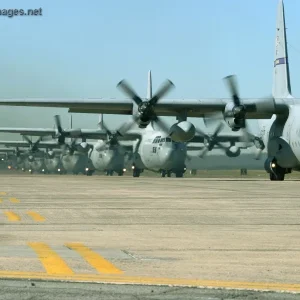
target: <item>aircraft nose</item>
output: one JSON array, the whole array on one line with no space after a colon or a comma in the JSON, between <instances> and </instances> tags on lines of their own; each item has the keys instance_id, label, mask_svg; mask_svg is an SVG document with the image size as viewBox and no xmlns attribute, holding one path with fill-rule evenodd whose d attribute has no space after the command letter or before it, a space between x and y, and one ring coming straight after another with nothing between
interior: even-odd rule
<instances>
[{"instance_id":1,"label":"aircraft nose","mask_svg":"<svg viewBox=\"0 0 300 300\"><path fill-rule=\"evenodd\" d=\"M112 150L106 150L103 154L103 159L105 163L107 166L111 164L111 162L112 164L115 156L115 152Z\"/></svg>"},{"instance_id":2,"label":"aircraft nose","mask_svg":"<svg viewBox=\"0 0 300 300\"><path fill-rule=\"evenodd\" d=\"M185 152L183 148L181 147L173 147L162 150L160 153L160 161L163 169L168 169L177 168L177 166L184 166L185 160Z\"/></svg>"}]
</instances>

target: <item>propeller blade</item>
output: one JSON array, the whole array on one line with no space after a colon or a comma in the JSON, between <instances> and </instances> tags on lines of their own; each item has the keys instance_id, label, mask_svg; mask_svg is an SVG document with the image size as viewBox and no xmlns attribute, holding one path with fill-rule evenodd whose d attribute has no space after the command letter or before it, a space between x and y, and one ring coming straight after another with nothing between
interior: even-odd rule
<instances>
[{"instance_id":1,"label":"propeller blade","mask_svg":"<svg viewBox=\"0 0 300 300\"><path fill-rule=\"evenodd\" d=\"M149 101L150 105L155 105L159 100L160 99L168 93L171 89L175 87L173 83L169 80L166 80L161 86L157 92L155 94Z\"/></svg>"},{"instance_id":2,"label":"propeller blade","mask_svg":"<svg viewBox=\"0 0 300 300\"><path fill-rule=\"evenodd\" d=\"M41 136L35 141L34 146L36 146L42 141L43 137Z\"/></svg>"},{"instance_id":3,"label":"propeller blade","mask_svg":"<svg viewBox=\"0 0 300 300\"><path fill-rule=\"evenodd\" d=\"M32 145L32 141L31 140L27 135L23 135L23 138L31 145Z\"/></svg>"},{"instance_id":4,"label":"propeller blade","mask_svg":"<svg viewBox=\"0 0 300 300\"><path fill-rule=\"evenodd\" d=\"M203 120L204 123L206 127L209 127L216 126L216 123L222 121L223 119L223 113L217 112L219 113L212 113L204 115Z\"/></svg>"},{"instance_id":5,"label":"propeller blade","mask_svg":"<svg viewBox=\"0 0 300 300\"><path fill-rule=\"evenodd\" d=\"M156 118L154 121L157 125L165 134L169 135L169 130L170 126L167 125L162 119L163 118L157 117Z\"/></svg>"},{"instance_id":6,"label":"propeller blade","mask_svg":"<svg viewBox=\"0 0 300 300\"><path fill-rule=\"evenodd\" d=\"M240 98L239 98L237 85L236 76L234 75L229 75L224 78L224 80L228 87L232 98L235 105L238 106L242 103L240 103Z\"/></svg>"},{"instance_id":7,"label":"propeller blade","mask_svg":"<svg viewBox=\"0 0 300 300\"><path fill-rule=\"evenodd\" d=\"M209 150L208 147L205 147L201 153L200 153L199 157L202 158L206 155Z\"/></svg>"},{"instance_id":8,"label":"propeller blade","mask_svg":"<svg viewBox=\"0 0 300 300\"><path fill-rule=\"evenodd\" d=\"M262 153L263 149L259 149L256 151L255 160L260 160Z\"/></svg>"},{"instance_id":9,"label":"propeller blade","mask_svg":"<svg viewBox=\"0 0 300 300\"><path fill-rule=\"evenodd\" d=\"M247 128L241 128L242 135L240 139L243 142L247 144L251 143L253 139L252 137L254 136L250 134L246 129Z\"/></svg>"},{"instance_id":10,"label":"propeller blade","mask_svg":"<svg viewBox=\"0 0 300 300\"><path fill-rule=\"evenodd\" d=\"M224 127L224 123L222 122L221 121L215 130L214 135L213 133L212 137L214 140L220 132Z\"/></svg>"},{"instance_id":11,"label":"propeller blade","mask_svg":"<svg viewBox=\"0 0 300 300\"><path fill-rule=\"evenodd\" d=\"M200 136L205 137L208 135L206 134L199 128L195 128L196 133Z\"/></svg>"},{"instance_id":12,"label":"propeller blade","mask_svg":"<svg viewBox=\"0 0 300 300\"><path fill-rule=\"evenodd\" d=\"M142 103L143 102L142 100L126 81L127 80L122 80L117 84L117 88L119 88L121 90L130 98L138 105Z\"/></svg>"},{"instance_id":13,"label":"propeller blade","mask_svg":"<svg viewBox=\"0 0 300 300\"><path fill-rule=\"evenodd\" d=\"M111 135L111 132L108 128L104 121L102 121L102 128L106 131L108 135Z\"/></svg>"},{"instance_id":14,"label":"propeller blade","mask_svg":"<svg viewBox=\"0 0 300 300\"><path fill-rule=\"evenodd\" d=\"M117 130L118 135L122 136L126 134L136 123L137 121L137 116L135 119L133 115L133 119L130 121L126 123L121 126Z\"/></svg>"},{"instance_id":15,"label":"propeller blade","mask_svg":"<svg viewBox=\"0 0 300 300\"><path fill-rule=\"evenodd\" d=\"M58 115L56 115L54 116L56 127L59 133L61 134L63 130L62 129L60 116Z\"/></svg>"}]
</instances>

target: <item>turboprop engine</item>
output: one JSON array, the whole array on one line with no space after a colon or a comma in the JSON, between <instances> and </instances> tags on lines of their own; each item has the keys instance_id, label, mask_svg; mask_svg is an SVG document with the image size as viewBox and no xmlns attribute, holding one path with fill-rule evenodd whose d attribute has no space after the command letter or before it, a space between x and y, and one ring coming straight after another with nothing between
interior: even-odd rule
<instances>
[{"instance_id":1,"label":"turboprop engine","mask_svg":"<svg viewBox=\"0 0 300 300\"><path fill-rule=\"evenodd\" d=\"M46 152L48 160L49 159L53 159L55 156L55 154L53 150L50 150Z\"/></svg>"},{"instance_id":2,"label":"turboprop engine","mask_svg":"<svg viewBox=\"0 0 300 300\"><path fill-rule=\"evenodd\" d=\"M178 142L186 142L190 140L194 137L195 133L195 126L191 123L187 121L183 121L172 125L169 131L169 134L173 141Z\"/></svg>"},{"instance_id":3,"label":"turboprop engine","mask_svg":"<svg viewBox=\"0 0 300 300\"><path fill-rule=\"evenodd\" d=\"M87 142L83 142L77 145L77 150L82 153L87 153L91 148L91 147Z\"/></svg>"}]
</instances>

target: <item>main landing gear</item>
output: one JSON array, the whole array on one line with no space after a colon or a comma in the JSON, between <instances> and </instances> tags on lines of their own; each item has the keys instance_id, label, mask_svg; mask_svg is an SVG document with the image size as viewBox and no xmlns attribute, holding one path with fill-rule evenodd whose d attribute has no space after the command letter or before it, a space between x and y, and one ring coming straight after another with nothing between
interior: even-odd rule
<instances>
[{"instance_id":1,"label":"main landing gear","mask_svg":"<svg viewBox=\"0 0 300 300\"><path fill-rule=\"evenodd\" d=\"M181 171L183 170L178 170L174 171L170 170L166 171L168 170L162 170L160 171L161 177L171 177L172 172L176 173L175 174L175 177L180 178L182 178L185 171L186 170Z\"/></svg>"},{"instance_id":2,"label":"main landing gear","mask_svg":"<svg viewBox=\"0 0 300 300\"><path fill-rule=\"evenodd\" d=\"M140 175L143 171L143 169L141 169L137 168L135 164L132 165L133 177L140 177Z\"/></svg>"},{"instance_id":3,"label":"main landing gear","mask_svg":"<svg viewBox=\"0 0 300 300\"><path fill-rule=\"evenodd\" d=\"M270 180L273 181L283 181L285 178L285 174L290 173L291 173L291 169L289 168L283 168L277 164L277 163L276 159L268 158L265 163L265 167L266 171L270 174Z\"/></svg>"}]
</instances>

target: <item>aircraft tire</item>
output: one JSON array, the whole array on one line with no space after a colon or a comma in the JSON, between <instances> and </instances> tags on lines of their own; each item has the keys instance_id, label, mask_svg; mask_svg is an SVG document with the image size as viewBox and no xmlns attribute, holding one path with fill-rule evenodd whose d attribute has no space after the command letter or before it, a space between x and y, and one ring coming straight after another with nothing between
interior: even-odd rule
<instances>
[{"instance_id":1,"label":"aircraft tire","mask_svg":"<svg viewBox=\"0 0 300 300\"><path fill-rule=\"evenodd\" d=\"M140 177L140 173L141 173L139 169L135 168L133 171L133 177Z\"/></svg>"},{"instance_id":2,"label":"aircraft tire","mask_svg":"<svg viewBox=\"0 0 300 300\"><path fill-rule=\"evenodd\" d=\"M270 180L273 181L284 181L285 175L284 173L274 174L275 173L270 173Z\"/></svg>"}]
</instances>

